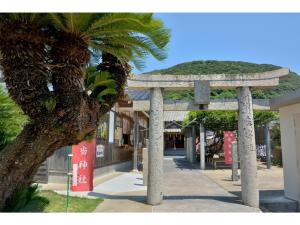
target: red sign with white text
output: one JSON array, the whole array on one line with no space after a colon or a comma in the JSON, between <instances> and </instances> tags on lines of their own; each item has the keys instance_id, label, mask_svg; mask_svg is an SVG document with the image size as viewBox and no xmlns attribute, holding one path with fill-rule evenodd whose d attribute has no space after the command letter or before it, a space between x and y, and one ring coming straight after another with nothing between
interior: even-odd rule
<instances>
[{"instance_id":1,"label":"red sign with white text","mask_svg":"<svg viewBox=\"0 0 300 225\"><path fill-rule=\"evenodd\" d=\"M235 133L232 131L224 131L224 142L223 146L224 148L225 164L232 164L231 147L232 143L235 139Z\"/></svg>"},{"instance_id":2,"label":"red sign with white text","mask_svg":"<svg viewBox=\"0 0 300 225\"><path fill-rule=\"evenodd\" d=\"M94 162L96 142L96 138L91 141L83 141L81 142L77 145L72 145L72 153L71 168L72 172L71 187L71 191L92 191L93 189L93 178Z\"/></svg>"}]
</instances>

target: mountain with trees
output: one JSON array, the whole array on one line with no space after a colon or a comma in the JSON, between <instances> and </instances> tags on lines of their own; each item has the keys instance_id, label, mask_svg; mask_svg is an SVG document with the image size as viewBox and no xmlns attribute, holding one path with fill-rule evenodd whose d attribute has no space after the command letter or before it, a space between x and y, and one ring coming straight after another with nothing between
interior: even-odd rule
<instances>
[{"instance_id":1,"label":"mountain with trees","mask_svg":"<svg viewBox=\"0 0 300 225\"><path fill-rule=\"evenodd\" d=\"M201 75L212 74L232 74L249 73L264 72L274 70L281 68L281 67L269 64L259 64L237 61L222 61L209 60L205 61L197 61L187 62L176 65L169 68L160 70L154 70L145 74L162 74L178 75L197 74ZM300 78L295 72L290 72L288 76L280 80L279 86L266 90L252 90L253 98L258 99L268 99L276 97L287 94L292 91L300 89ZM193 99L193 90L189 91L167 91L165 94L165 99L178 100L189 100ZM211 99L230 98L236 98L236 94L235 90L212 90L211 95Z\"/></svg>"}]
</instances>

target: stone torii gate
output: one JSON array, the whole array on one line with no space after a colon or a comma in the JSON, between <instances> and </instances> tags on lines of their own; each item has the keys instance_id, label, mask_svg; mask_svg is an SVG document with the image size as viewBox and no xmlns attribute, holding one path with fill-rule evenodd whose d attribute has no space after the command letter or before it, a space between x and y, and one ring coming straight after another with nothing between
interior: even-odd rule
<instances>
[{"instance_id":1,"label":"stone torii gate","mask_svg":"<svg viewBox=\"0 0 300 225\"><path fill-rule=\"evenodd\" d=\"M257 179L256 150L253 114L253 107L261 108L269 108L265 101L252 101L251 88L266 88L275 86L279 84L279 78L288 74L289 70L285 68L277 70L259 73L245 74L228 74L192 75L134 75L128 79L128 86L129 90L150 90L150 103L146 101L136 106L134 101L133 106L135 111L150 110L149 129L148 171L147 196L147 203L153 205L161 204L163 197L163 136L164 125L163 120L163 111L173 109L199 110L238 109L239 113L238 120L238 141L241 157L241 172L242 194L242 200L245 205L258 208L259 206L259 195ZM189 89L194 89L195 98L194 102L186 103L180 103L176 102L164 104L163 97L163 90L186 90ZM209 97L211 88L220 89L236 89L238 98L225 103L219 102L211 102Z\"/></svg>"}]
</instances>

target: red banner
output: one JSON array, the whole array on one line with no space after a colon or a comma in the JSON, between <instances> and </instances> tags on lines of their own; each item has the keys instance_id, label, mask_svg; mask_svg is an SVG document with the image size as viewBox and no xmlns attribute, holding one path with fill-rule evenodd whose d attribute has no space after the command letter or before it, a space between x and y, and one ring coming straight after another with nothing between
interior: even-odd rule
<instances>
[{"instance_id":1,"label":"red banner","mask_svg":"<svg viewBox=\"0 0 300 225\"><path fill-rule=\"evenodd\" d=\"M232 143L235 139L235 133L232 131L224 131L224 142L223 146L224 148L225 164L232 164L231 149L231 145Z\"/></svg>"},{"instance_id":2,"label":"red banner","mask_svg":"<svg viewBox=\"0 0 300 225\"><path fill-rule=\"evenodd\" d=\"M93 189L93 180L94 162L96 142L96 138L91 141L83 141L77 145L73 145L72 148L72 152L71 169L72 173L71 186L71 191L92 191Z\"/></svg>"}]
</instances>

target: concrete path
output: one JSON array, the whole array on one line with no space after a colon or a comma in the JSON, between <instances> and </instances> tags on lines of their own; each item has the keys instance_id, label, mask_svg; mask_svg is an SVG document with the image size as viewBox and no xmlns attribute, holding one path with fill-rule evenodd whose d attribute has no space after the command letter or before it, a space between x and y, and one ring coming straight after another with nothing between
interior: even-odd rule
<instances>
[{"instance_id":1,"label":"concrete path","mask_svg":"<svg viewBox=\"0 0 300 225\"><path fill-rule=\"evenodd\" d=\"M132 172L130 173L125 173L111 180L105 182L96 186L93 192L88 193L88 196L98 197L105 198L104 202L99 205L94 212L152 212L152 206L145 204L146 200L146 194L147 188L143 184L142 173Z\"/></svg>"},{"instance_id":2,"label":"concrete path","mask_svg":"<svg viewBox=\"0 0 300 225\"><path fill-rule=\"evenodd\" d=\"M157 206L150 206L146 204L146 188L142 184L142 175L139 173L125 173L101 184L95 187L94 192L87 193L89 197L100 197L105 198L104 202L98 206L95 212L260 212L260 210L245 206L240 203L238 197L228 192L200 171L187 162L185 158L181 156L177 157L165 157L164 162L164 200L162 204Z\"/></svg>"},{"instance_id":3,"label":"concrete path","mask_svg":"<svg viewBox=\"0 0 300 225\"><path fill-rule=\"evenodd\" d=\"M260 210L242 205L237 196L230 193L216 183L199 170L194 167L183 157L165 157L164 164L164 200L162 204L153 207L153 212L260 212Z\"/></svg>"}]
</instances>

